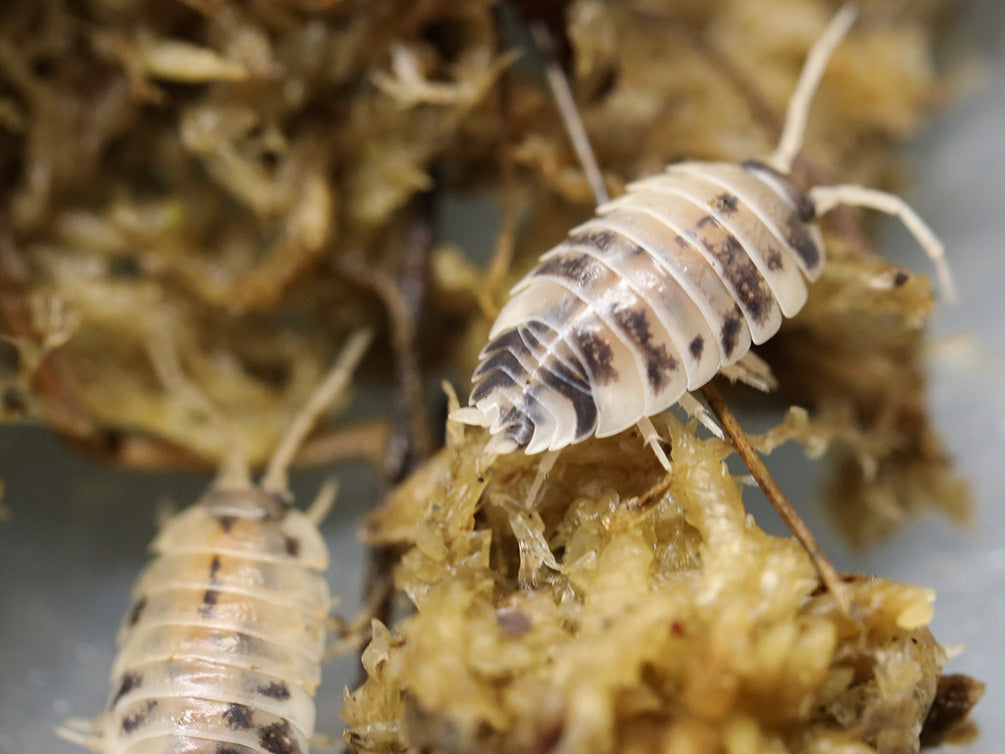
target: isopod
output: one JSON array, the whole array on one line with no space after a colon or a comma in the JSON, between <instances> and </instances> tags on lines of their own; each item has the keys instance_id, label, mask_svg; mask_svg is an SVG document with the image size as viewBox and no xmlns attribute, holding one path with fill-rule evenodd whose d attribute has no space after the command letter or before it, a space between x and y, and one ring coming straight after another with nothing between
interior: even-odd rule
<instances>
[{"instance_id":1,"label":"isopod","mask_svg":"<svg viewBox=\"0 0 1005 754\"><path fill-rule=\"evenodd\" d=\"M279 442L259 485L251 483L245 462L236 454L223 466L215 482L196 503L167 522L151 546L155 556L134 587L134 599L118 637L119 652L111 672L112 692L104 714L93 721L72 720L56 732L101 754L299 754L308 752L315 725L314 693L319 683L331 599L325 577L329 554L317 526L334 501L334 484L325 485L306 513L292 508L286 472L295 452L324 407L343 390L370 341L370 333L352 335L333 368Z\"/></svg>"},{"instance_id":2,"label":"isopod","mask_svg":"<svg viewBox=\"0 0 1005 754\"><path fill-rule=\"evenodd\" d=\"M915 212L898 196L854 185L818 186L802 191L789 173L801 146L810 103L830 57L854 21L855 11L847 6L838 13L810 51L790 103L778 148L768 159L741 162L687 162L670 165L665 172L630 184L622 197L601 202L594 218L570 231L566 239L541 257L538 265L517 283L494 323L474 374L468 406L453 412L457 420L489 428L492 437L486 449L490 453L555 451L593 436L608 437L638 424L648 442L655 434L649 418L676 403L777 333L783 318L798 314L808 297L807 283L818 279L825 261L822 237L815 220L839 205L863 206L897 216L934 261L946 291L953 293L941 243ZM601 180L597 198L606 199ZM654 446L665 467L666 457Z\"/></svg>"}]
</instances>

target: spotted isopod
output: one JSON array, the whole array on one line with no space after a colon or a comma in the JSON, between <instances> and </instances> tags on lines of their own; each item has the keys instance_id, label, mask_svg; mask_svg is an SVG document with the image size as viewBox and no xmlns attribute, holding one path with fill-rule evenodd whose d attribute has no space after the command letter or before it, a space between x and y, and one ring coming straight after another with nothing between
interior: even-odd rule
<instances>
[{"instance_id":1,"label":"spotted isopod","mask_svg":"<svg viewBox=\"0 0 1005 754\"><path fill-rule=\"evenodd\" d=\"M151 547L156 556L137 581L133 602L118 636L119 652L111 673L112 691L105 713L94 721L72 720L57 733L102 754L300 754L308 752L316 721L313 695L319 683L331 599L324 575L329 555L317 526L334 501L335 486L328 483L305 513L292 508L285 473L294 453L325 406L344 388L369 343L369 332L353 334L331 371L279 442L259 485L252 484L244 460L236 454L225 464L213 485L195 504L167 522Z\"/></svg>"},{"instance_id":2,"label":"spotted isopod","mask_svg":"<svg viewBox=\"0 0 1005 754\"><path fill-rule=\"evenodd\" d=\"M802 191L789 173L801 146L810 103L830 57L854 21L855 11L847 6L839 12L810 51L790 103L778 148L768 159L739 162L686 162L670 165L664 173L631 183L622 197L607 201L602 181L594 181L600 205L594 218L575 228L518 283L494 323L472 379L469 406L455 411L456 420L490 428L489 453L554 451L589 438L610 436L637 424L648 441L656 435L649 418L673 405L778 332L783 317L793 317L809 296L805 280L817 280L825 263L821 232L813 221L839 205L863 206L897 216L934 261L946 292L953 293L941 243L912 209L898 196L854 185L819 186Z\"/></svg>"}]
</instances>

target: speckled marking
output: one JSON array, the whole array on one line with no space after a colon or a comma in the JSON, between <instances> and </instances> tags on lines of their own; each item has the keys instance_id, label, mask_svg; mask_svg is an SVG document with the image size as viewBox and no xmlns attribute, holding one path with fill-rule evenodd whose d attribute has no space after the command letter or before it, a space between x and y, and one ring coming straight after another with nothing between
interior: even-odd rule
<instances>
[{"instance_id":1,"label":"speckled marking","mask_svg":"<svg viewBox=\"0 0 1005 754\"><path fill-rule=\"evenodd\" d=\"M122 719L121 728L124 733L131 733L144 725L150 713L158 707L158 702L155 700L148 700L145 704L143 708L130 715L127 716Z\"/></svg>"},{"instance_id":2,"label":"speckled marking","mask_svg":"<svg viewBox=\"0 0 1005 754\"><path fill-rule=\"evenodd\" d=\"M642 354L646 363L646 377L653 390L658 393L666 386L670 376L678 367L678 361L669 354L663 344L654 345L648 310L644 308L615 308L612 315L624 333L631 339L632 343Z\"/></svg>"},{"instance_id":3,"label":"speckled marking","mask_svg":"<svg viewBox=\"0 0 1005 754\"><path fill-rule=\"evenodd\" d=\"M139 672L131 671L123 674L118 688L111 701L110 706L114 707L122 697L133 690L142 686L142 676Z\"/></svg>"},{"instance_id":4,"label":"speckled marking","mask_svg":"<svg viewBox=\"0 0 1005 754\"><path fill-rule=\"evenodd\" d=\"M282 682L270 682L269 684L257 687L257 692L263 696L281 701L289 700L291 694L290 690L286 683Z\"/></svg>"},{"instance_id":5,"label":"speckled marking","mask_svg":"<svg viewBox=\"0 0 1005 754\"><path fill-rule=\"evenodd\" d=\"M130 627L134 626L139 622L148 602L147 596L141 596L133 605L129 612L127 619L127 623Z\"/></svg>"},{"instance_id":6,"label":"speckled marking","mask_svg":"<svg viewBox=\"0 0 1005 754\"><path fill-rule=\"evenodd\" d=\"M248 706L238 703L231 703L221 715L227 727L233 730L247 730L253 727L253 710Z\"/></svg>"},{"instance_id":7,"label":"speckled marking","mask_svg":"<svg viewBox=\"0 0 1005 754\"><path fill-rule=\"evenodd\" d=\"M597 385L602 386L613 383L619 375L613 365L613 352L608 342L595 330L580 329L573 334L577 344L586 362L587 367Z\"/></svg>"},{"instance_id":8,"label":"speckled marking","mask_svg":"<svg viewBox=\"0 0 1005 754\"><path fill-rule=\"evenodd\" d=\"M290 726L288 721L282 720L259 729L259 743L269 754L300 754L301 751L296 741L290 733Z\"/></svg>"}]
</instances>

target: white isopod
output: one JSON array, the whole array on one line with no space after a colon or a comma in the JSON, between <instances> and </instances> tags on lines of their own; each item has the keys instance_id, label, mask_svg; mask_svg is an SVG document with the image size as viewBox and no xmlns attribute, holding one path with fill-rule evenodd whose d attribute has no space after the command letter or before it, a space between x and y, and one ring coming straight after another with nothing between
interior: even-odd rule
<instances>
[{"instance_id":1,"label":"white isopod","mask_svg":"<svg viewBox=\"0 0 1005 754\"><path fill-rule=\"evenodd\" d=\"M94 721L71 720L58 734L103 754L306 754L315 726L314 693L319 683L331 599L325 577L329 552L317 528L334 499L335 485L326 485L306 513L292 509L285 473L294 453L325 406L344 388L370 341L369 332L352 335L334 367L280 441L259 485L251 483L244 460L235 454L206 493L195 504L167 522L151 547L156 556L135 585L133 603L118 637L119 653L111 673L112 691L105 713Z\"/></svg>"},{"instance_id":2,"label":"white isopod","mask_svg":"<svg viewBox=\"0 0 1005 754\"><path fill-rule=\"evenodd\" d=\"M610 436L638 424L647 438L655 436L648 418L668 408L778 332L783 317L795 316L809 295L804 278L816 281L824 265L822 238L814 220L839 205L865 206L898 216L934 261L947 292L952 292L941 243L907 204L897 196L853 185L798 188L788 173L802 143L810 101L831 55L855 19L849 7L839 12L810 52L790 103L779 147L770 158L739 163L688 162L671 165L664 173L630 184L622 197L599 204L596 217L576 228L512 289L510 298L497 317L473 377L469 405L453 413L457 420L490 428L489 452L509 452L522 448L528 454L556 450L593 436Z\"/></svg>"}]
</instances>

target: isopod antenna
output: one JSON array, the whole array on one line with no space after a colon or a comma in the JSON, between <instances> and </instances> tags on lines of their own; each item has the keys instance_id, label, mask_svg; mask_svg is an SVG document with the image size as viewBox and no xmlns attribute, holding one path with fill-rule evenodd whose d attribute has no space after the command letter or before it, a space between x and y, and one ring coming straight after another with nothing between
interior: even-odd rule
<instances>
[{"instance_id":1,"label":"isopod antenna","mask_svg":"<svg viewBox=\"0 0 1005 754\"><path fill-rule=\"evenodd\" d=\"M334 397L344 390L372 340L373 334L368 330L361 330L351 336L322 384L317 388L306 406L300 411L279 443L269 461L261 482L262 489L285 498L289 498L287 471L297 451L318 418Z\"/></svg>"},{"instance_id":2,"label":"isopod antenna","mask_svg":"<svg viewBox=\"0 0 1005 754\"><path fill-rule=\"evenodd\" d=\"M858 11L853 5L844 5L811 49L789 102L782 133L775 151L765 160L766 164L783 174L789 174L796 158L803 146L810 106L832 55L856 19ZM807 193L817 216L821 216L838 206L854 206L871 209L896 217L901 221L935 265L940 287L947 300L956 300L956 290L945 256L943 244L915 211L900 197L886 192L855 185L813 186Z\"/></svg>"}]
</instances>

